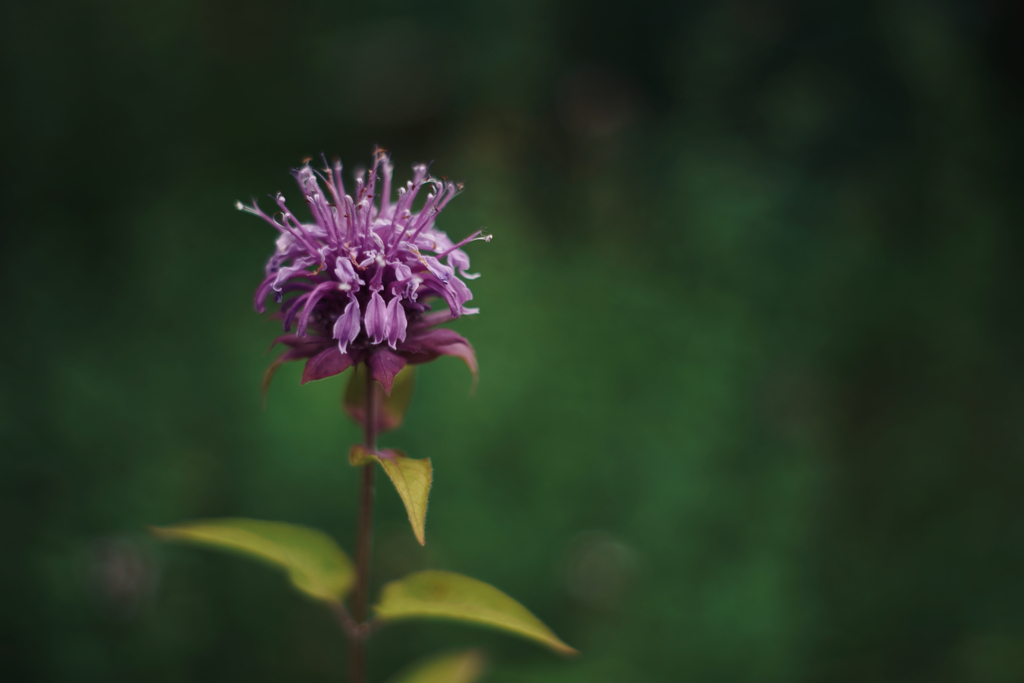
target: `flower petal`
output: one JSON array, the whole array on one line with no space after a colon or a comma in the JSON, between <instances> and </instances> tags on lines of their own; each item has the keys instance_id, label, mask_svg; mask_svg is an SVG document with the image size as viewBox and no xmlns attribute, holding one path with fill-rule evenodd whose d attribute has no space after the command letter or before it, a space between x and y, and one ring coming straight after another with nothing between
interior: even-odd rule
<instances>
[{"instance_id":1,"label":"flower petal","mask_svg":"<svg viewBox=\"0 0 1024 683\"><path fill-rule=\"evenodd\" d=\"M353 365L353 359L347 354L342 354L337 346L332 345L307 361L300 384L304 384L310 381L322 379L341 373Z\"/></svg>"},{"instance_id":2,"label":"flower petal","mask_svg":"<svg viewBox=\"0 0 1024 683\"><path fill-rule=\"evenodd\" d=\"M312 257L307 256L295 259L290 266L281 267L278 271L274 282L272 286L273 290L280 292L284 284L293 276L297 275L301 277L309 274L304 270L316 264L317 259Z\"/></svg>"},{"instance_id":3,"label":"flower petal","mask_svg":"<svg viewBox=\"0 0 1024 683\"><path fill-rule=\"evenodd\" d=\"M336 260L335 274L340 283L351 285L353 290L358 290L358 286L366 284L363 280L359 278L350 260L339 256Z\"/></svg>"},{"instance_id":4,"label":"flower petal","mask_svg":"<svg viewBox=\"0 0 1024 683\"><path fill-rule=\"evenodd\" d=\"M386 314L386 307L383 299L378 292L374 292L367 306L365 317L365 327L367 334L371 339L374 344L380 344L385 336Z\"/></svg>"},{"instance_id":5,"label":"flower petal","mask_svg":"<svg viewBox=\"0 0 1024 683\"><path fill-rule=\"evenodd\" d=\"M369 357L368 362L371 378L380 382L389 397L395 377L406 364L407 360L382 347Z\"/></svg>"},{"instance_id":6,"label":"flower petal","mask_svg":"<svg viewBox=\"0 0 1024 683\"><path fill-rule=\"evenodd\" d=\"M451 311L447 309L442 309L427 313L420 317L417 321L413 323L413 328L421 330L425 328L431 327L449 322L457 317L453 315Z\"/></svg>"},{"instance_id":7,"label":"flower petal","mask_svg":"<svg viewBox=\"0 0 1024 683\"><path fill-rule=\"evenodd\" d=\"M423 255L422 260L432 274L440 280L445 283L454 276L454 270L448 266L441 264L435 256Z\"/></svg>"},{"instance_id":8,"label":"flower petal","mask_svg":"<svg viewBox=\"0 0 1024 683\"><path fill-rule=\"evenodd\" d=\"M471 309L464 306L465 303L473 299L472 293L468 286L457 277L452 277L448 284L450 288L454 291L459 303L460 313L464 315L477 313L480 309Z\"/></svg>"},{"instance_id":9,"label":"flower petal","mask_svg":"<svg viewBox=\"0 0 1024 683\"><path fill-rule=\"evenodd\" d=\"M308 300L310 293L307 292L299 296L282 302L278 313L278 317L283 317L283 328L290 331L295 317L302 309L305 302Z\"/></svg>"},{"instance_id":10,"label":"flower petal","mask_svg":"<svg viewBox=\"0 0 1024 683\"><path fill-rule=\"evenodd\" d=\"M404 308L401 303L401 297L396 294L387 305L384 332L387 338L389 346L394 349L398 341L404 340L406 336L407 320L406 314Z\"/></svg>"},{"instance_id":11,"label":"flower petal","mask_svg":"<svg viewBox=\"0 0 1024 683\"><path fill-rule=\"evenodd\" d=\"M359 304L354 297L350 295L350 302L346 307L344 312L337 320L333 329L333 337L339 341L339 351L344 354L346 351L347 345L353 342L359 334L361 325Z\"/></svg>"},{"instance_id":12,"label":"flower petal","mask_svg":"<svg viewBox=\"0 0 1024 683\"><path fill-rule=\"evenodd\" d=\"M423 296L440 296L444 299L450 310L453 318L461 316L461 305L455 293L449 285L443 282L428 272L423 272L419 274L423 281L420 288Z\"/></svg>"},{"instance_id":13,"label":"flower petal","mask_svg":"<svg viewBox=\"0 0 1024 683\"><path fill-rule=\"evenodd\" d=\"M468 280L473 280L480 277L479 273L467 273L470 263L468 255L460 249L456 249L449 254L447 262L450 267L457 269L461 277Z\"/></svg>"},{"instance_id":14,"label":"flower petal","mask_svg":"<svg viewBox=\"0 0 1024 683\"><path fill-rule=\"evenodd\" d=\"M299 317L296 332L301 337L305 337L309 318L316 306L322 296L332 289L336 289L337 283L331 281L327 281L318 285L309 293L304 305L302 312Z\"/></svg>"},{"instance_id":15,"label":"flower petal","mask_svg":"<svg viewBox=\"0 0 1024 683\"><path fill-rule=\"evenodd\" d=\"M261 314L265 313L266 309L265 301L277 279L277 273L275 272L265 278L261 284L257 289L254 300L254 305L257 312Z\"/></svg>"}]
</instances>

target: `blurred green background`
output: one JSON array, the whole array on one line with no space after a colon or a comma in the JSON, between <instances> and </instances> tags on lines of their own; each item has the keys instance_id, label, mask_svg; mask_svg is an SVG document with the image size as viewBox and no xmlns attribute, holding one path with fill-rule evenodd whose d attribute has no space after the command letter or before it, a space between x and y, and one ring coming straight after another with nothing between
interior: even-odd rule
<instances>
[{"instance_id":1,"label":"blurred green background","mask_svg":"<svg viewBox=\"0 0 1024 683\"><path fill-rule=\"evenodd\" d=\"M322 152L365 165L376 142L392 150L400 179L417 160L468 185L440 223L455 238L485 226L496 239L470 246L480 315L454 325L476 345L482 376L475 396L463 364L447 358L423 368L406 426L382 440L436 465L425 549L416 545L397 496L384 481L379 489L374 585L426 566L456 570L496 584L531 608L584 655L568 663L532 645L466 626L409 623L382 631L371 647L371 679L381 682L412 659L446 646L483 645L492 657L492 683L520 681L1024 681L1024 409L1021 302L1024 15L1018 2L540 2L357 3L266 0L56 2L8 0L0 6L6 321L0 375L0 678L6 681L342 681L346 648L328 612L291 591L279 574L235 557L153 542L145 526L207 516L247 516L319 526L352 548L357 478L344 456L359 434L340 413L341 377L299 387L300 366L282 369L263 409L258 386L278 324L253 313L251 299L275 235L257 219L234 211L234 201L296 191L287 170Z\"/></svg>"}]
</instances>

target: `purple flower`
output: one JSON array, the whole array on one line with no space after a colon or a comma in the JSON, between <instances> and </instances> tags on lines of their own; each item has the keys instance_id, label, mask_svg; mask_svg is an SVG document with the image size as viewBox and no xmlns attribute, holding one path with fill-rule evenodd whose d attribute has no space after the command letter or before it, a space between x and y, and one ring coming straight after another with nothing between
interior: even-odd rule
<instances>
[{"instance_id":1,"label":"purple flower","mask_svg":"<svg viewBox=\"0 0 1024 683\"><path fill-rule=\"evenodd\" d=\"M462 358L476 376L477 364L470 342L452 331L434 326L479 310L464 306L473 296L463 279L472 280L479 275L467 273L470 257L460 248L471 241L491 239L478 231L455 245L434 223L436 217L463 186L430 176L425 165L413 166L413 179L397 189L397 199L392 201L392 167L388 154L378 149L369 173L357 172L353 194L346 194L339 161L318 173L307 164L293 172L314 220L303 224L291 210L280 193L273 198L279 211L269 216L256 205L237 204L237 208L262 218L280 232L275 252L266 264L266 277L255 292L256 311L265 313L267 296L274 295L286 333L273 342L291 347L270 366L264 380L265 388L278 367L286 361L306 359L302 383L334 375L361 362L367 362L373 375L389 394L394 376L408 363L424 363L446 354ZM428 186L426 199L417 212L412 207L422 187ZM447 307L434 311L429 303L442 299Z\"/></svg>"}]
</instances>

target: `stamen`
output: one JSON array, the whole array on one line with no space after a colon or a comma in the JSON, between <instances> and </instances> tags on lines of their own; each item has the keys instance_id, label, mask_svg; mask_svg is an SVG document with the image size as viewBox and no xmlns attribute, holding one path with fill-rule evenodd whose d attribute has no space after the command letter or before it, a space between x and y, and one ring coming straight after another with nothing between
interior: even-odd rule
<instances>
[{"instance_id":1,"label":"stamen","mask_svg":"<svg viewBox=\"0 0 1024 683\"><path fill-rule=\"evenodd\" d=\"M442 252L435 256L439 260L464 245L472 241L481 240L487 242L491 241L493 236L489 234L484 234L479 230L457 244Z\"/></svg>"}]
</instances>

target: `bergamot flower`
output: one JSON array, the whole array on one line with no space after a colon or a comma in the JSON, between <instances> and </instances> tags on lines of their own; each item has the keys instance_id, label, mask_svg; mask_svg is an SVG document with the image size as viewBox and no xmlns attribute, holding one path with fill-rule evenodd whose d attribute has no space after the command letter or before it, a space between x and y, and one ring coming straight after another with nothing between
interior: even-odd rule
<instances>
[{"instance_id":1,"label":"bergamot flower","mask_svg":"<svg viewBox=\"0 0 1024 683\"><path fill-rule=\"evenodd\" d=\"M250 207L239 202L236 208L262 218L279 232L275 251L266 264L266 276L256 291L255 310L265 313L267 297L274 296L286 334L274 341L290 347L267 370L265 386L281 363L306 358L302 383L335 375L363 361L389 394L393 378L407 363L425 363L445 354L462 358L476 376L477 366L472 345L457 332L436 326L480 309L465 306L474 296L465 282L479 276L468 272L470 259L462 247L475 240L491 240L479 230L456 244L434 224L437 216L462 189L461 184L430 176L426 165L413 166L413 177L392 196L393 167L386 152L378 149L369 172L356 172L354 191L347 195L339 160L317 172L307 163L293 172L314 221L300 221L280 193L273 198L278 210L271 215L264 212L254 200ZM413 204L424 185L428 195L418 211Z\"/></svg>"}]
</instances>

